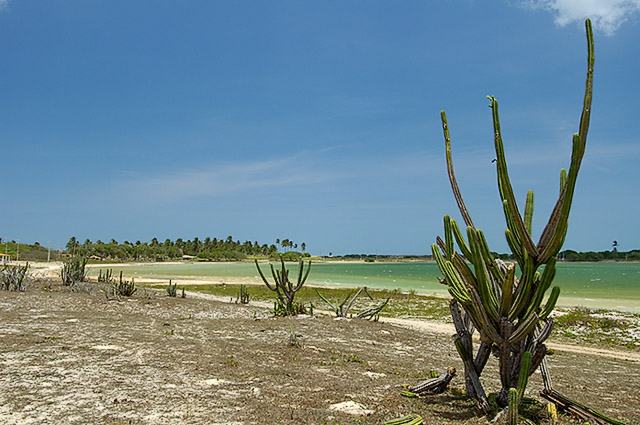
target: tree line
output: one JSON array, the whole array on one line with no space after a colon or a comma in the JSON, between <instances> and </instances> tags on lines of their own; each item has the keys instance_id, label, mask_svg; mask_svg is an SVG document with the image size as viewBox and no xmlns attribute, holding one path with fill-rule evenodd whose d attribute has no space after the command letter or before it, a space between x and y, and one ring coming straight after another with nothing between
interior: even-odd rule
<instances>
[{"instance_id":1,"label":"tree line","mask_svg":"<svg viewBox=\"0 0 640 425\"><path fill-rule=\"evenodd\" d=\"M197 238L186 240L179 238L175 240L167 239L162 242L155 238L148 242L134 241L136 242L125 241L121 243L112 238L109 242L87 240L80 242L74 235L66 245L67 253L71 255L80 255L95 259L125 261L158 261L179 260L187 256L206 261L227 261L240 260L250 257L276 257L280 255L279 246L285 251L284 255L293 259L303 256L310 256L306 251L306 242L299 244L289 239L277 239L275 244L261 244L257 241L245 241L235 240L232 236L222 239L206 237L202 240ZM300 246L302 252L294 251Z\"/></svg>"}]
</instances>

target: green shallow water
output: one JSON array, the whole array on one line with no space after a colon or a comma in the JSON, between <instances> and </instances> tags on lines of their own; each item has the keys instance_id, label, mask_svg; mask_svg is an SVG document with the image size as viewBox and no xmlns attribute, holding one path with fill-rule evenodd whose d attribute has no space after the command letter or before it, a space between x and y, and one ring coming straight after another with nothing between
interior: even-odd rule
<instances>
[{"instance_id":1,"label":"green shallow water","mask_svg":"<svg viewBox=\"0 0 640 425\"><path fill-rule=\"evenodd\" d=\"M559 306L582 306L594 308L609 308L640 313L640 263L558 263L554 284L561 287ZM419 293L444 296L447 294L446 287L439 283L437 279L441 276L436 263L313 263L308 283L331 286L366 286L371 288L413 290ZM145 278L184 280L222 280L226 277L260 281L254 263L222 263L170 264L155 263L147 265L128 266L114 269L115 274L122 270L126 276ZM296 273L297 265L288 265L292 277ZM270 277L267 264L262 264L263 271Z\"/></svg>"}]
</instances>

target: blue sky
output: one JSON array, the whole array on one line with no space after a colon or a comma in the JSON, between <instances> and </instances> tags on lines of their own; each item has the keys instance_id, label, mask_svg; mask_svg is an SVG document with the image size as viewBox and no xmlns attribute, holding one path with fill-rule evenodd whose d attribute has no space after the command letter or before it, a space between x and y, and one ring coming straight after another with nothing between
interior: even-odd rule
<instances>
[{"instance_id":1,"label":"blue sky","mask_svg":"<svg viewBox=\"0 0 640 425\"><path fill-rule=\"evenodd\" d=\"M451 130L456 174L476 225L484 230L493 250L505 252L504 222L497 193L490 112L486 95L498 97L508 161L516 193L523 203L528 188L536 193L535 237L539 236L557 196L559 169L569 165L571 134L577 130L586 74L586 45L583 19L589 15L595 23L596 61L593 112L586 155L578 182L565 249L606 250L617 239L621 250L640 248L640 227L637 223L640 146L637 115L640 108L640 1L503 0L361 1L204 1L0 0L0 141L2 148L0 237L58 247L74 236L81 240L137 240L218 237L273 243L276 238L306 242L309 252L425 254L442 228L442 215L459 216L446 176L440 110L446 110Z\"/></svg>"}]
</instances>

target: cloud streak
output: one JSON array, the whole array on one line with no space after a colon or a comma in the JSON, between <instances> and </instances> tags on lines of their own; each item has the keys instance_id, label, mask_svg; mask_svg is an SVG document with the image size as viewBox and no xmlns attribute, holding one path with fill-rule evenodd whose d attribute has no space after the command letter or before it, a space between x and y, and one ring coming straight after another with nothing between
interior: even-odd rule
<instances>
[{"instance_id":1,"label":"cloud streak","mask_svg":"<svg viewBox=\"0 0 640 425\"><path fill-rule=\"evenodd\" d=\"M348 160L338 159L323 150L312 152L305 152L283 157L232 163L222 163L215 166L138 175L132 173L111 188L120 198L124 196L131 201L156 204L178 203L193 199L231 198L244 197L251 193L278 190L311 190L324 187L339 192L358 186L366 182L377 186L415 179L423 180L427 176L431 176L442 170L432 165L439 164L440 158L423 152L392 156L380 156L353 158Z\"/></svg>"},{"instance_id":2,"label":"cloud streak","mask_svg":"<svg viewBox=\"0 0 640 425\"><path fill-rule=\"evenodd\" d=\"M632 14L640 11L640 0L528 0L523 3L532 8L541 8L552 12L555 16L555 21L557 25L564 26L570 23L590 18L596 28L601 30L608 35L612 35L628 18Z\"/></svg>"},{"instance_id":3,"label":"cloud streak","mask_svg":"<svg viewBox=\"0 0 640 425\"><path fill-rule=\"evenodd\" d=\"M131 195L136 198L148 201L177 202L190 198L211 197L223 196L240 192L247 192L269 188L291 187L297 185L311 185L331 181L336 176L315 172L300 166L295 166L295 158L287 158L252 162L220 165L209 169L186 170L170 173L164 173L151 176L136 177L121 184L118 190Z\"/></svg>"}]
</instances>

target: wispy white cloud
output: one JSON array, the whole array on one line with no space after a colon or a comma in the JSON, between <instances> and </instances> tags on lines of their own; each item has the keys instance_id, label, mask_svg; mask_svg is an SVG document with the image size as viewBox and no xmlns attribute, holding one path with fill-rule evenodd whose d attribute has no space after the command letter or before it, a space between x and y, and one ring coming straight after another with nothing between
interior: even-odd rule
<instances>
[{"instance_id":1,"label":"wispy white cloud","mask_svg":"<svg viewBox=\"0 0 640 425\"><path fill-rule=\"evenodd\" d=\"M148 173L141 175L130 173L111 189L116 193L118 198L125 198L129 201L156 204L180 203L192 199L213 199L231 196L236 197L244 197L256 192L273 191L311 190L330 187L337 192L368 182L377 186L417 178L424 178L442 171L433 165L441 160L423 152L388 156L376 156L345 159L330 149L311 152L304 152L283 157L232 163L226 163L194 169L185 169L168 172Z\"/></svg>"},{"instance_id":2,"label":"wispy white cloud","mask_svg":"<svg viewBox=\"0 0 640 425\"><path fill-rule=\"evenodd\" d=\"M526 0L522 3L534 8L542 8L551 11L555 16L555 21L558 25L563 26L576 21L581 21L586 18L590 18L596 28L601 30L608 35L612 35L629 16L640 11L640 0Z\"/></svg>"},{"instance_id":3,"label":"wispy white cloud","mask_svg":"<svg viewBox=\"0 0 640 425\"><path fill-rule=\"evenodd\" d=\"M140 200L147 201L177 202L191 198L224 196L232 193L245 192L270 188L282 188L323 183L335 179L336 175L308 168L300 164L300 158L294 157L240 163L223 164L208 168L181 170L170 173L163 173L155 175L133 176L121 183L117 189L119 193L126 193L130 196Z\"/></svg>"},{"instance_id":4,"label":"wispy white cloud","mask_svg":"<svg viewBox=\"0 0 640 425\"><path fill-rule=\"evenodd\" d=\"M9 2L9 0L0 0L0 10L4 9L7 5Z\"/></svg>"}]
</instances>

